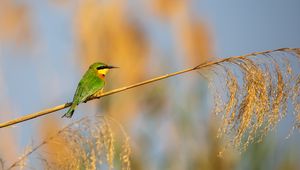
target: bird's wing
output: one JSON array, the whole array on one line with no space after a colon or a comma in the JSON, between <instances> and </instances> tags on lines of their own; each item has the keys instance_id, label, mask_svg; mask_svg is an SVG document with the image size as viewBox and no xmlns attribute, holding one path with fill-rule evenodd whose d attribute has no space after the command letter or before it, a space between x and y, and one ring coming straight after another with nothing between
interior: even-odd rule
<instances>
[{"instance_id":1,"label":"bird's wing","mask_svg":"<svg viewBox=\"0 0 300 170\"><path fill-rule=\"evenodd\" d=\"M73 103L74 101L77 105L78 104L86 100L87 98L103 88L105 83L104 80L101 79L96 75L90 72L87 72L83 77L79 83L76 91L74 96Z\"/></svg>"}]
</instances>

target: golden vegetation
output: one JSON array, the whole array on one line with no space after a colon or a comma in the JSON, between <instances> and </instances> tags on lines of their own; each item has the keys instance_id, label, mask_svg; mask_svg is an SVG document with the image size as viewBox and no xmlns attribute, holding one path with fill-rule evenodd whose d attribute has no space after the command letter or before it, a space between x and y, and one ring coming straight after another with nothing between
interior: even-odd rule
<instances>
[{"instance_id":1,"label":"golden vegetation","mask_svg":"<svg viewBox=\"0 0 300 170\"><path fill-rule=\"evenodd\" d=\"M130 161L131 149L129 143L129 138L122 126L117 121L107 116L105 117L97 117L89 118L87 117L73 123L62 129L52 136L43 141L38 145L27 150L24 155L19 158L19 160L12 164L8 169L11 169L16 167L23 168L27 168L31 166L25 163L31 154L36 152L40 152L40 158L41 162L46 169L82 169L95 170L101 168L113 169L116 162L118 163L120 168L126 170L130 169ZM115 127L121 131L122 136L117 138L122 145L117 153L116 149L115 132L113 131L113 127ZM48 145L56 145L56 147L61 149L52 150L46 149L44 148ZM57 159L46 159L50 155L53 157L57 157ZM118 154L120 158L114 156Z\"/></svg>"},{"instance_id":2,"label":"golden vegetation","mask_svg":"<svg viewBox=\"0 0 300 170\"><path fill-rule=\"evenodd\" d=\"M299 73L294 73L290 61L296 60L299 55L296 49L290 51L284 50L282 51L270 52L263 54L253 54L253 56L247 57L241 57L229 59L225 63L220 63L218 67L226 73L224 77L216 76L216 79L225 79L226 84L222 84L228 88L222 94L227 93L227 95L219 96L219 90L215 95L215 99L216 107L214 111L217 115L221 115L223 123L219 129L218 137L221 137L225 134L230 135L232 144L242 151L246 149L249 144L255 142L259 142L271 131L275 129L280 121L287 116L288 104L290 99L294 110L295 122L293 129L299 125L299 97ZM243 77L239 82L237 77ZM214 85L214 88L220 88L222 87ZM210 82L210 84L214 84L214 82Z\"/></svg>"},{"instance_id":3,"label":"golden vegetation","mask_svg":"<svg viewBox=\"0 0 300 170\"><path fill-rule=\"evenodd\" d=\"M5 0L1 0L0 3L0 39L5 39L3 40L9 41L13 40L13 42L18 43L27 43L30 39L31 35L31 31L29 17L28 10L27 6L21 3L16 3L15 1Z\"/></svg>"}]
</instances>

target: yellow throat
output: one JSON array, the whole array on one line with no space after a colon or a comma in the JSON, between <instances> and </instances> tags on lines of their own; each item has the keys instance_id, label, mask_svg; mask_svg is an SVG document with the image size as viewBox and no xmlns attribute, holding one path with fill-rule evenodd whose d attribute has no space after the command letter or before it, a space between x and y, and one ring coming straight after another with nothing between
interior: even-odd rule
<instances>
[{"instance_id":1,"label":"yellow throat","mask_svg":"<svg viewBox=\"0 0 300 170\"><path fill-rule=\"evenodd\" d=\"M100 69L102 70L98 70L97 73L99 77L103 79L104 77L105 79L105 76L109 70L110 69Z\"/></svg>"}]
</instances>

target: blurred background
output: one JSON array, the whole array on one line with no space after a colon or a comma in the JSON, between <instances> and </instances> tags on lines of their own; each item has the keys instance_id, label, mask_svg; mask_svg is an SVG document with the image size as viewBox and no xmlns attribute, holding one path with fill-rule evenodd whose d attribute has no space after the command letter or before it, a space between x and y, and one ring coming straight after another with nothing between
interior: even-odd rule
<instances>
[{"instance_id":1,"label":"blurred background","mask_svg":"<svg viewBox=\"0 0 300 170\"><path fill-rule=\"evenodd\" d=\"M120 69L111 71L107 78L108 82L105 91L134 83L167 73L193 66L215 58L246 54L252 52L288 47L300 47L300 31L300 1L296 0L241 1L193 0L79 0L48 0L44 1L32 0L0 0L0 121L3 122L26 114L71 101L78 82L84 72L91 63L98 61L121 67ZM263 143L251 145L247 151L241 154L231 150L227 151L223 158L217 157L221 144L216 140L217 122L210 117L211 97L206 80L195 72L154 83L80 105L73 119L61 119L64 110L7 128L0 129L0 158L4 161L5 165L9 165L20 156L28 145L37 144L46 137L54 133L65 125L86 115L101 114L109 114L123 125L131 139L132 153L132 169L273 169L300 169L300 135L296 132L286 141L287 131L284 121L276 132L268 135ZM51 150L60 149L48 145L47 149Z\"/></svg>"}]
</instances>

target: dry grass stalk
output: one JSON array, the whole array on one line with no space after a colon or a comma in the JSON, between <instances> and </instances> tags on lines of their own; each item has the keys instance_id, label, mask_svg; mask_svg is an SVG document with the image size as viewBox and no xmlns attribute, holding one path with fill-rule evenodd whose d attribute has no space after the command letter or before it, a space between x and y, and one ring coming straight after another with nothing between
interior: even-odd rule
<instances>
[{"instance_id":1,"label":"dry grass stalk","mask_svg":"<svg viewBox=\"0 0 300 170\"><path fill-rule=\"evenodd\" d=\"M233 74L230 70L226 69L225 68L226 73L228 76L226 81L226 85L228 89L229 95L229 99L226 104L225 109L225 113L223 117L223 125L225 125L221 128L222 133L227 134L229 130L231 130L232 129L231 124L232 126L232 121L234 121L235 117L235 112L237 105L237 92L239 88L238 85L236 77Z\"/></svg>"},{"instance_id":2,"label":"dry grass stalk","mask_svg":"<svg viewBox=\"0 0 300 170\"><path fill-rule=\"evenodd\" d=\"M131 168L130 157L131 153L131 149L129 141L130 140L129 137L124 128L119 122L114 119L110 117L109 116L110 121L111 121L116 125L123 135L123 142L121 146L121 152L119 153L119 157L121 164L121 166L122 170L130 170Z\"/></svg>"},{"instance_id":3,"label":"dry grass stalk","mask_svg":"<svg viewBox=\"0 0 300 170\"><path fill-rule=\"evenodd\" d=\"M38 149L42 151L42 147L48 144L56 145L62 149L60 150L56 150L52 152L45 152L41 151L41 158L43 165L49 169L82 169L95 170L104 167L108 167L108 169L113 169L115 159L114 155L116 154L115 147L117 141L115 141L114 132L111 127L117 122L108 117L98 117L98 119L94 120L87 118L82 119L64 128L53 136L48 138L28 152L7 169L11 169L21 165L24 160L28 159L31 154L35 153ZM122 169L130 170L130 147L127 134L124 131L122 140L120 142L124 143L120 154L120 160ZM44 158L47 154L51 154L58 158L50 161ZM122 125L117 125L119 129ZM122 126L122 131L124 130Z\"/></svg>"},{"instance_id":4,"label":"dry grass stalk","mask_svg":"<svg viewBox=\"0 0 300 170\"><path fill-rule=\"evenodd\" d=\"M21 162L22 164L22 161L26 159L32 154L43 146L47 144L49 142L55 139L55 137L59 136L62 133L70 127L79 122L83 120L84 119L79 119L81 120L72 123L67 126L59 131L53 136L49 137L42 142L38 145L34 147L32 147L32 149L24 154L22 155L24 156L19 157L19 159L12 164L12 165L7 168L7 170L9 170L13 168L18 167Z\"/></svg>"},{"instance_id":5,"label":"dry grass stalk","mask_svg":"<svg viewBox=\"0 0 300 170\"><path fill-rule=\"evenodd\" d=\"M296 57L299 59L299 53L295 51L288 51L285 49L282 51L263 53L254 53L250 56L246 57L244 56L233 58L229 58L226 62L218 65L225 71L225 85L227 89L228 96L221 98L224 102L227 99L223 108L214 109L215 114L220 115L220 110L222 110L222 124L218 132L218 138L225 134L234 136L231 141L238 149L245 150L250 143L256 142L260 142L264 136L268 134L268 132L275 129L280 121L282 119L286 117L288 109L288 101L291 100L294 106L295 126L299 126L299 113L300 103L299 105L300 84L299 75L293 72L293 69L289 61ZM236 75L233 75L232 71L230 70L237 66L240 75L244 78L239 82ZM220 101L220 95L218 92L214 98L219 98L215 103L223 103ZM280 57L275 58L276 54ZM241 96L237 94L243 94Z\"/></svg>"},{"instance_id":6,"label":"dry grass stalk","mask_svg":"<svg viewBox=\"0 0 300 170\"><path fill-rule=\"evenodd\" d=\"M22 170L26 167L28 163L26 162L29 160L25 159L22 159L18 164L19 169ZM27 146L24 151L23 155L19 157L19 159L25 156L27 153L32 151L32 147L31 146Z\"/></svg>"},{"instance_id":7,"label":"dry grass stalk","mask_svg":"<svg viewBox=\"0 0 300 170\"><path fill-rule=\"evenodd\" d=\"M120 158L121 162L122 170L130 170L131 165L130 162L131 148L129 144L129 139L130 138L126 137L123 144L122 145L122 152L120 154Z\"/></svg>"},{"instance_id":8,"label":"dry grass stalk","mask_svg":"<svg viewBox=\"0 0 300 170\"><path fill-rule=\"evenodd\" d=\"M102 134L103 142L105 147L106 153L106 161L107 161L109 165L109 169L111 169L113 168L113 164L115 152L114 143L114 137L112 131L111 126L109 125L107 120L106 119L104 125L100 132Z\"/></svg>"},{"instance_id":9,"label":"dry grass stalk","mask_svg":"<svg viewBox=\"0 0 300 170\"><path fill-rule=\"evenodd\" d=\"M294 127L299 128L300 130L300 96L299 98L300 90L300 75L298 75L297 79L296 77L296 82L293 89L293 95L292 97L293 105L295 109L294 113L295 117L295 123Z\"/></svg>"}]
</instances>

